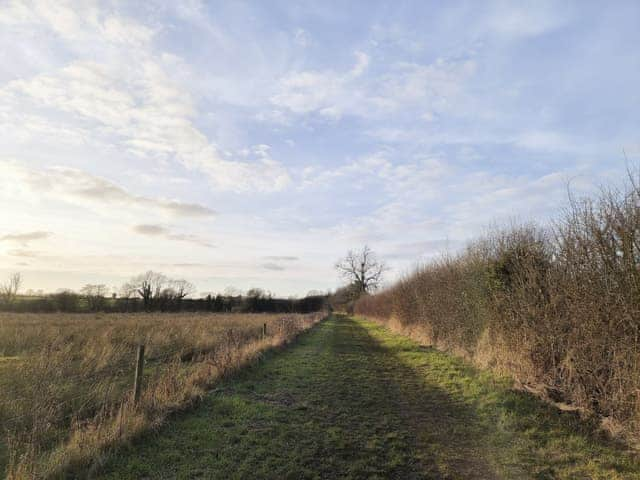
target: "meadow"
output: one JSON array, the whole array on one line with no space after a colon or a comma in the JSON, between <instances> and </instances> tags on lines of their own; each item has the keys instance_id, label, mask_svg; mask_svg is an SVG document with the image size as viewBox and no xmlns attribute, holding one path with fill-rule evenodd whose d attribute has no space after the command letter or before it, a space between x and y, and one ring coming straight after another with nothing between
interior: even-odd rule
<instances>
[{"instance_id":1,"label":"meadow","mask_svg":"<svg viewBox=\"0 0 640 480\"><path fill-rule=\"evenodd\" d=\"M163 422L171 412L183 409L195 403L221 378L260 356L264 350L284 344L320 320L322 314L226 314L192 313L161 314L156 313L116 314L31 314L1 313L0 319L0 421L3 436L0 442L0 465L10 479L55 477L79 469L90 471L102 462L110 449ZM141 395L137 404L132 396L138 345L146 346Z\"/></svg>"}]
</instances>

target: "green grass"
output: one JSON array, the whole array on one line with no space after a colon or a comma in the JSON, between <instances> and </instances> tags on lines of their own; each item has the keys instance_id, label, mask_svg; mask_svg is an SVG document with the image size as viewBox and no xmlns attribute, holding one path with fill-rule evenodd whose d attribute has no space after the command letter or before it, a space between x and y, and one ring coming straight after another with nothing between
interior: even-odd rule
<instances>
[{"instance_id":1,"label":"green grass","mask_svg":"<svg viewBox=\"0 0 640 480\"><path fill-rule=\"evenodd\" d=\"M260 479L340 478L521 479L640 479L640 464L619 447L597 436L594 426L579 420L573 413L561 413L528 395L510 390L510 381L473 369L458 359L425 347L364 320L334 317L301 336L295 345L223 382L195 411L177 416L157 432L145 435L111 457L102 472L103 478L215 478Z\"/></svg>"}]
</instances>

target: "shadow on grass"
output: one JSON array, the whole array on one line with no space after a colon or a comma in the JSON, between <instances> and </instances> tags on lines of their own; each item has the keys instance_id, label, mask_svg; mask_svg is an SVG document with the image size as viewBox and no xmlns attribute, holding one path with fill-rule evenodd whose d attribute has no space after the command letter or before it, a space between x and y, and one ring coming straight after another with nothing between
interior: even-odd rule
<instances>
[{"instance_id":1,"label":"shadow on grass","mask_svg":"<svg viewBox=\"0 0 640 480\"><path fill-rule=\"evenodd\" d=\"M382 338L385 347L396 352L398 360L414 369L428 385L438 385L456 402L462 402L474 411L476 438L485 442L484 455L501 478L571 479L577 478L592 479L605 479L640 478L640 465L637 454L619 442L606 438L595 418L581 418L577 412L562 411L527 393L514 390L512 380L506 377L499 377L487 371L478 370L462 360L428 347L420 346L405 337L390 334L380 326L364 321L368 328L378 338Z\"/></svg>"},{"instance_id":2,"label":"shadow on grass","mask_svg":"<svg viewBox=\"0 0 640 480\"><path fill-rule=\"evenodd\" d=\"M270 359L238 374L222 383L216 394L207 399L200 408L190 414L176 418L155 435L147 435L107 465L106 474L112 478L329 478L453 478L456 472L464 472L464 478L494 478L487 464L472 456L468 447L476 433L462 427L473 422L473 410L455 402L443 391L426 387L414 371L400 362L359 324L343 317L334 317L298 339L292 348L269 355ZM438 409L436 417L431 416L434 405L447 405ZM431 408L421 409L425 399L429 399ZM432 451L431 440L438 442L438 451ZM426 441L420 437L427 431Z\"/></svg>"}]
</instances>

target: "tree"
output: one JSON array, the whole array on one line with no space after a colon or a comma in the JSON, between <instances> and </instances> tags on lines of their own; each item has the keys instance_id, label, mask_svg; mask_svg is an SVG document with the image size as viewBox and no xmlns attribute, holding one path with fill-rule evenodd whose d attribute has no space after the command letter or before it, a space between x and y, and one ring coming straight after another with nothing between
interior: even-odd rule
<instances>
[{"instance_id":1,"label":"tree","mask_svg":"<svg viewBox=\"0 0 640 480\"><path fill-rule=\"evenodd\" d=\"M196 289L195 285L188 281L183 279L176 280L170 280L170 287L173 291L176 299L181 300L186 297L195 293Z\"/></svg>"},{"instance_id":2,"label":"tree","mask_svg":"<svg viewBox=\"0 0 640 480\"><path fill-rule=\"evenodd\" d=\"M106 285L102 284L86 284L80 291L86 300L89 308L92 311L97 311L104 307L105 297L108 291Z\"/></svg>"},{"instance_id":3,"label":"tree","mask_svg":"<svg viewBox=\"0 0 640 480\"><path fill-rule=\"evenodd\" d=\"M318 290L312 289L314 290L309 290L306 295L306 297L314 297L325 296L326 294L326 293L320 290Z\"/></svg>"},{"instance_id":4,"label":"tree","mask_svg":"<svg viewBox=\"0 0 640 480\"><path fill-rule=\"evenodd\" d=\"M240 289L233 286L227 286L223 292L224 296L231 297L235 297L242 296L242 292Z\"/></svg>"},{"instance_id":5,"label":"tree","mask_svg":"<svg viewBox=\"0 0 640 480\"><path fill-rule=\"evenodd\" d=\"M167 287L162 290L158 298L156 295L157 305L161 310L172 309L180 309L184 298L196 292L196 289L194 285L186 280L182 279L176 280L166 279Z\"/></svg>"},{"instance_id":6,"label":"tree","mask_svg":"<svg viewBox=\"0 0 640 480\"><path fill-rule=\"evenodd\" d=\"M269 296L263 289L259 288L251 288L246 292L246 296L250 298L255 298L259 299L264 298L268 298Z\"/></svg>"},{"instance_id":7,"label":"tree","mask_svg":"<svg viewBox=\"0 0 640 480\"><path fill-rule=\"evenodd\" d=\"M20 273L14 273L9 276L7 282L0 286L0 295L3 300L7 303L11 303L15 299L22 284L22 277Z\"/></svg>"},{"instance_id":8,"label":"tree","mask_svg":"<svg viewBox=\"0 0 640 480\"><path fill-rule=\"evenodd\" d=\"M378 260L376 255L366 244L361 250L357 251L350 250L347 254L345 258L337 262L335 266L342 276L349 281L349 283L353 288L355 295L358 296L375 291L380 285L387 267L384 262Z\"/></svg>"},{"instance_id":9,"label":"tree","mask_svg":"<svg viewBox=\"0 0 640 480\"><path fill-rule=\"evenodd\" d=\"M157 272L150 271L151 270L132 278L128 283L124 285L122 291L125 292L136 292L143 300L144 306L146 310L150 310L162 294L168 282L167 276Z\"/></svg>"},{"instance_id":10,"label":"tree","mask_svg":"<svg viewBox=\"0 0 640 480\"><path fill-rule=\"evenodd\" d=\"M79 297L74 291L69 289L61 288L56 291L51 297L57 310L63 312L73 312L78 311L79 307Z\"/></svg>"}]
</instances>

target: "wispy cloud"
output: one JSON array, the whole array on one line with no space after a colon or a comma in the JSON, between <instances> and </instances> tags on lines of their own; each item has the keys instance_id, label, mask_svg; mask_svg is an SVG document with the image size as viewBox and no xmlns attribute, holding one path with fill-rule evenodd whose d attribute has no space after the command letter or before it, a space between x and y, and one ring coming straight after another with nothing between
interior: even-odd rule
<instances>
[{"instance_id":1,"label":"wispy cloud","mask_svg":"<svg viewBox=\"0 0 640 480\"><path fill-rule=\"evenodd\" d=\"M165 66L152 59L147 59L140 65L134 66L127 76L123 76L122 65L111 66L87 61L76 62L52 74L40 75L28 80L16 80L10 83L0 92L17 110L26 104L44 105L59 112L73 114L70 125L91 121L98 122L103 128L91 131L99 140L120 142L124 150L133 155L158 159L176 158L187 168L204 173L216 189L243 191L251 190L270 191L283 189L289 182L288 172L280 163L265 154L252 163L228 158L191 122L195 112L194 102L189 94L170 81L164 70ZM166 65L175 68L180 65Z\"/></svg>"},{"instance_id":2,"label":"wispy cloud","mask_svg":"<svg viewBox=\"0 0 640 480\"><path fill-rule=\"evenodd\" d=\"M531 37L540 35L550 32L559 28L567 22L566 6L554 2L548 2L542 1L531 4L525 8L521 5L509 2L499 1L486 10L486 15L480 17L483 22L483 26L496 33L510 38L517 37Z\"/></svg>"},{"instance_id":3,"label":"wispy cloud","mask_svg":"<svg viewBox=\"0 0 640 480\"><path fill-rule=\"evenodd\" d=\"M7 241L19 243L23 246L28 246L29 243L33 241L45 239L50 237L53 233L46 231L33 231L29 232L10 234L0 236L0 241Z\"/></svg>"},{"instance_id":4,"label":"wispy cloud","mask_svg":"<svg viewBox=\"0 0 640 480\"><path fill-rule=\"evenodd\" d=\"M262 269L263 268L267 270L278 271L283 271L287 268L279 264L273 263L266 263L262 265Z\"/></svg>"},{"instance_id":5,"label":"wispy cloud","mask_svg":"<svg viewBox=\"0 0 640 480\"><path fill-rule=\"evenodd\" d=\"M54 8L47 1L38 6L16 1L11 7L12 13L0 16L0 23L26 28L49 27L68 45L75 47L82 45L102 46L112 54L101 62L79 58L60 68L27 78L10 81L0 89L0 97L7 108L15 114L15 119L24 118L21 114L26 108L34 112L28 125L13 124L17 130L29 132L29 126L35 124L61 124L66 131L77 131L80 136L90 135L91 142L117 143L127 154L157 161L176 160L188 169L200 172L206 176L213 187L220 190L268 192L282 190L291 182L287 170L281 163L265 154L250 162L228 157L194 122L198 112L196 99L170 73L177 70L188 70L188 66L174 55L157 52L152 43L153 30L133 19L111 13L96 6L76 8L70 5L58 5ZM90 121L94 127L88 131L84 127ZM48 108L47 116L40 113L42 107Z\"/></svg>"},{"instance_id":6,"label":"wispy cloud","mask_svg":"<svg viewBox=\"0 0 640 480\"><path fill-rule=\"evenodd\" d=\"M264 256L263 258L267 260L278 261L286 261L284 262L298 261L300 257L294 256L290 256L284 255L280 256L276 255L272 255L268 256Z\"/></svg>"},{"instance_id":7,"label":"wispy cloud","mask_svg":"<svg viewBox=\"0 0 640 480\"><path fill-rule=\"evenodd\" d=\"M439 112L449 111L455 107L456 98L464 94L463 86L476 72L476 63L471 59L455 60L447 60L440 58L431 63L395 62L375 74L365 75L370 65L377 60L364 52L356 51L357 61L347 72L323 71L304 71L287 73L280 81L279 93L271 97L272 104L286 109L294 114L318 114L325 117L336 118L346 115L374 118L403 109L419 110L419 117L426 122L433 121L434 115Z\"/></svg>"},{"instance_id":8,"label":"wispy cloud","mask_svg":"<svg viewBox=\"0 0 640 480\"><path fill-rule=\"evenodd\" d=\"M156 237L161 237L173 241L178 241L191 243L208 248L213 248L212 244L194 235L174 233L168 228L161 225L149 224L140 224L132 227L132 230L137 234Z\"/></svg>"},{"instance_id":9,"label":"wispy cloud","mask_svg":"<svg viewBox=\"0 0 640 480\"><path fill-rule=\"evenodd\" d=\"M38 252L30 250L22 249L12 249L7 252L8 256L24 257L33 258L41 256Z\"/></svg>"},{"instance_id":10,"label":"wispy cloud","mask_svg":"<svg viewBox=\"0 0 640 480\"><path fill-rule=\"evenodd\" d=\"M208 207L200 204L181 202L177 200L148 197L131 193L115 183L104 178L91 175L81 170L67 167L50 167L42 169L35 169L22 166L16 162L0 161L0 172L7 183L6 188L15 188L17 183L21 188L39 196L44 195L50 195L76 205L83 205L87 202L104 207L124 207L163 213L171 216L200 217L210 217L215 215L214 211Z\"/></svg>"}]
</instances>

